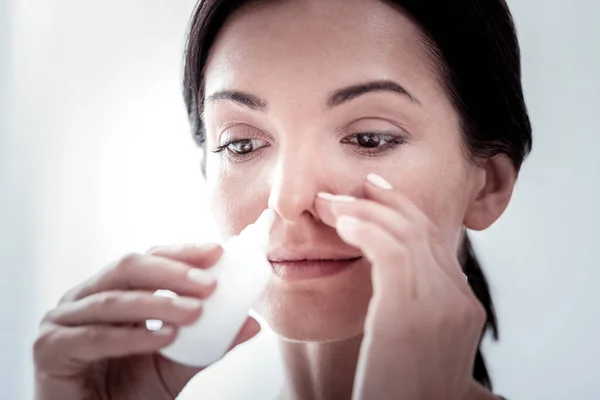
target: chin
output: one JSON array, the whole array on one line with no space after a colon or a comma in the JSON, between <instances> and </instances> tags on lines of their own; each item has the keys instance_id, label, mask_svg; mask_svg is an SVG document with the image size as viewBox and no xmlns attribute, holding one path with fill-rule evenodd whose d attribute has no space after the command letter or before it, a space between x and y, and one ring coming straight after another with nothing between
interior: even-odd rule
<instances>
[{"instance_id":1,"label":"chin","mask_svg":"<svg viewBox=\"0 0 600 400\"><path fill-rule=\"evenodd\" d=\"M362 334L369 303L372 295L372 288L370 282L370 268L361 268L362 272L355 273L351 276L303 282L299 285L288 285L275 282L268 286L255 308L257 312L265 321L274 332L284 340L308 342L325 342L345 340Z\"/></svg>"}]
</instances>

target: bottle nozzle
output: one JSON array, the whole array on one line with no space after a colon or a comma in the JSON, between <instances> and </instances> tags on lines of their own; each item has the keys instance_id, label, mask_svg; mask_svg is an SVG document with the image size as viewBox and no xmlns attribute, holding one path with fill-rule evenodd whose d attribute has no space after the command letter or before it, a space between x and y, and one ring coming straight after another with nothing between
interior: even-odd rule
<instances>
[{"instance_id":1,"label":"bottle nozzle","mask_svg":"<svg viewBox=\"0 0 600 400\"><path fill-rule=\"evenodd\" d=\"M238 236L248 236L259 245L264 252L267 252L269 244L269 233L276 218L275 212L271 209L265 209L254 223L247 226Z\"/></svg>"},{"instance_id":2,"label":"bottle nozzle","mask_svg":"<svg viewBox=\"0 0 600 400\"><path fill-rule=\"evenodd\" d=\"M257 227L262 230L263 230L268 233L271 229L276 217L275 213L272 209L266 208L263 212L259 217L254 224Z\"/></svg>"}]
</instances>

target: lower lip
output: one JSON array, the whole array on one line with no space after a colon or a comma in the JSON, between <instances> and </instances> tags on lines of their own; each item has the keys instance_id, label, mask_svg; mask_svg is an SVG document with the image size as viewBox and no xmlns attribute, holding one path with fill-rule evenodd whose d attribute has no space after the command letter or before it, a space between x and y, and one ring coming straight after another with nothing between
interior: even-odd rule
<instances>
[{"instance_id":1,"label":"lower lip","mask_svg":"<svg viewBox=\"0 0 600 400\"><path fill-rule=\"evenodd\" d=\"M271 262L272 267L275 275L281 279L287 281L291 281L320 278L337 274L350 268L354 263L360 259L360 257L346 260L313 260L297 261L275 262Z\"/></svg>"}]
</instances>

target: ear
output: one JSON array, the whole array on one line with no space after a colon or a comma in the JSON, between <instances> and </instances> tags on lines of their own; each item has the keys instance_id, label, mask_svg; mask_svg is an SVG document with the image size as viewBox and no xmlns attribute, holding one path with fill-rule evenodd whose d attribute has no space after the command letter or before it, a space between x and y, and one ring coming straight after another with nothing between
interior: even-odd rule
<instances>
[{"instance_id":1,"label":"ear","mask_svg":"<svg viewBox=\"0 0 600 400\"><path fill-rule=\"evenodd\" d=\"M467 228L477 231L486 229L494 223L503 213L507 207L511 198L518 174L510 158L502 154L484 160L482 165L475 167L481 170L481 174L475 174L482 177L476 184L477 186L473 192L470 202L465 215L464 224Z\"/></svg>"}]
</instances>

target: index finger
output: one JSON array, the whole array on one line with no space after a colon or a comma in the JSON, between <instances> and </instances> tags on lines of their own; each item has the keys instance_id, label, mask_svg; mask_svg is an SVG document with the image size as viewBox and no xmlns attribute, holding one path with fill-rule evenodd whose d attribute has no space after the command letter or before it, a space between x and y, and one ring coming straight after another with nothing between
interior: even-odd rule
<instances>
[{"instance_id":1,"label":"index finger","mask_svg":"<svg viewBox=\"0 0 600 400\"><path fill-rule=\"evenodd\" d=\"M206 243L200 244L188 243L179 245L159 246L153 247L146 252L146 254L172 259L198 268L208 268L215 264L217 260L221 257L223 250L221 246L217 243Z\"/></svg>"},{"instance_id":2,"label":"index finger","mask_svg":"<svg viewBox=\"0 0 600 400\"><path fill-rule=\"evenodd\" d=\"M61 301L75 301L96 293L113 290L145 290L154 291L160 289L170 290L182 296L199 297L206 293L207 288L212 288L216 281L212 273L206 269L217 261L221 253L216 251L201 261L197 257L196 262L206 268L195 268L191 265L182 262L157 255L151 255L131 254L122 258L105 269L73 291Z\"/></svg>"}]
</instances>

